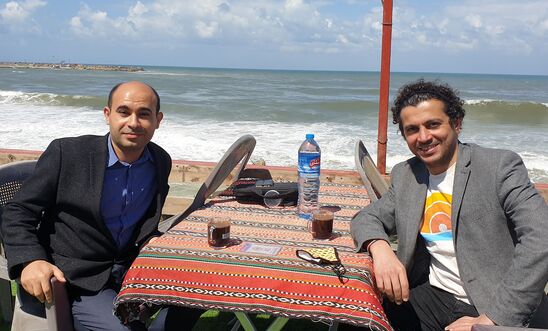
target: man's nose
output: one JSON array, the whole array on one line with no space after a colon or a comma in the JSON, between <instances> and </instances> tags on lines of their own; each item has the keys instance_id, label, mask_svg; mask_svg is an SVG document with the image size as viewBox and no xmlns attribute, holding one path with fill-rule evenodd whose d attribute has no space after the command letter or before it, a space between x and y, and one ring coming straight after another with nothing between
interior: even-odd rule
<instances>
[{"instance_id":1,"label":"man's nose","mask_svg":"<svg viewBox=\"0 0 548 331\"><path fill-rule=\"evenodd\" d=\"M128 119L127 125L131 127L138 127L140 124L139 119L137 115L138 114L132 114Z\"/></svg>"},{"instance_id":2,"label":"man's nose","mask_svg":"<svg viewBox=\"0 0 548 331\"><path fill-rule=\"evenodd\" d=\"M431 135L429 130L428 129L424 127L420 127L419 130L418 140L421 142L425 142L430 140L431 139Z\"/></svg>"}]
</instances>

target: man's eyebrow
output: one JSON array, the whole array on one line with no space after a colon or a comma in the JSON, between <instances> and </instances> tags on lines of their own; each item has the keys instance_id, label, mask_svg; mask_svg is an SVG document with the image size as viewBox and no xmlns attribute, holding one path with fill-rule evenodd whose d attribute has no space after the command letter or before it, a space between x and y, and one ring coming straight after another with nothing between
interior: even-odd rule
<instances>
[{"instance_id":1,"label":"man's eyebrow","mask_svg":"<svg viewBox=\"0 0 548 331\"><path fill-rule=\"evenodd\" d=\"M151 112L152 114L152 110L150 108L146 107L141 107L136 110L138 111L142 111Z\"/></svg>"},{"instance_id":2,"label":"man's eyebrow","mask_svg":"<svg viewBox=\"0 0 548 331\"><path fill-rule=\"evenodd\" d=\"M404 125L403 127L404 129L416 127L419 125L413 124L406 124L408 125Z\"/></svg>"},{"instance_id":3,"label":"man's eyebrow","mask_svg":"<svg viewBox=\"0 0 548 331\"><path fill-rule=\"evenodd\" d=\"M432 118L427 120L426 122L439 121L443 121L443 118L439 117L441 118Z\"/></svg>"}]
</instances>

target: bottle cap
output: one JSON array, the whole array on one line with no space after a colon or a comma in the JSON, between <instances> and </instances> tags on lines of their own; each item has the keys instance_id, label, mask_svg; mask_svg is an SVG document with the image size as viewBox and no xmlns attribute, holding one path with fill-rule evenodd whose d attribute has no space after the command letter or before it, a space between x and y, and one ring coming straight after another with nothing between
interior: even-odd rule
<instances>
[{"instance_id":1,"label":"bottle cap","mask_svg":"<svg viewBox=\"0 0 548 331\"><path fill-rule=\"evenodd\" d=\"M306 139L313 139L314 138L314 134L310 133L307 133L306 135Z\"/></svg>"}]
</instances>

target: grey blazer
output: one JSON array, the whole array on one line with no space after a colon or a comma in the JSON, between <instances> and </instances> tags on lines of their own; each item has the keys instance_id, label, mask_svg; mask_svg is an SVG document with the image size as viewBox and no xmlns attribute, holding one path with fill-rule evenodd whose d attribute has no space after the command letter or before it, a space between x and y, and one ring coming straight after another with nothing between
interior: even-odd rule
<instances>
[{"instance_id":1,"label":"grey blazer","mask_svg":"<svg viewBox=\"0 0 548 331\"><path fill-rule=\"evenodd\" d=\"M458 157L455 173L452 207L453 237L460 274L466 291L479 313L484 313L498 325L525 326L540 303L544 294L544 288L548 281L548 206L530 181L525 167L520 157L512 151L482 148L476 145L459 143ZM356 247L361 249L366 241L373 239L388 239L388 234L397 233L399 239L397 256L406 268L410 281L415 276L409 272L425 272L417 269L419 260L427 256L422 238L419 234L429 175L425 165L415 157L394 166L391 175L391 188L381 199L359 212L352 221L351 228ZM427 267L429 263L421 263L423 269Z\"/></svg>"}]
</instances>

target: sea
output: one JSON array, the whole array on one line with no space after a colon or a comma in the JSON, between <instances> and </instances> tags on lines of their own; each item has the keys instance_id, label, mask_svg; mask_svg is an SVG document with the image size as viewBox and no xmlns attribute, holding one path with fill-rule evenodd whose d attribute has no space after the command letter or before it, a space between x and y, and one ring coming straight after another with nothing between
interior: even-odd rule
<instances>
[{"instance_id":1,"label":"sea","mask_svg":"<svg viewBox=\"0 0 548 331\"><path fill-rule=\"evenodd\" d=\"M173 159L201 161L218 161L229 146L242 135L251 133L258 141L250 161L267 165L296 166L298 148L307 133L314 133L322 151L322 169L355 169L354 150L356 141L362 139L376 161L377 145L379 72L301 71L166 67L152 66L138 72L0 68L0 148L42 150L55 138L88 134L104 135L108 130L102 112L110 88L121 81L141 80L155 87L161 96L161 110L165 116L153 139L170 153ZM460 140L489 147L508 149L517 152L523 159L533 182L548 183L548 76L537 76L396 72L391 74L390 87L391 101L402 84L422 78L429 80L438 79L456 88L465 102L466 115ZM387 168L412 156L389 114L387 153Z\"/></svg>"}]
</instances>

